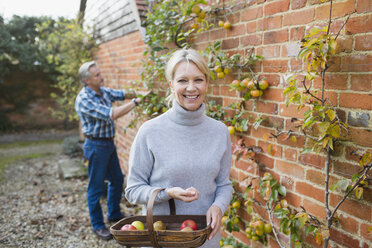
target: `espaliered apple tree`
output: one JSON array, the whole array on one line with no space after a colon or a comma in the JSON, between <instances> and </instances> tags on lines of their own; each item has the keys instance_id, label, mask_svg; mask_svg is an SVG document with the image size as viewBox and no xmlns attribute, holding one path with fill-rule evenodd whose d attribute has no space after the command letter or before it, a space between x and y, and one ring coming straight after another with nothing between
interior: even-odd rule
<instances>
[{"instance_id":1,"label":"espaliered apple tree","mask_svg":"<svg viewBox=\"0 0 372 248\"><path fill-rule=\"evenodd\" d=\"M368 152L357 153L360 157L360 171L356 174L352 175L348 178L341 179L331 186L329 184L331 173L330 169L335 148L336 145L342 142L343 137L348 133L348 127L337 114L337 110L330 100L326 98L325 75L330 66L330 60L336 51L336 41L348 18L337 34L333 35L330 31L332 8L332 0L330 2L330 15L328 25L321 28L312 28L308 34L301 41L302 45L298 56L302 61L306 70L303 75L293 75L287 78L288 87L283 91L287 98L286 104L296 104L299 110L307 106L310 109L304 113L304 120L291 119L297 126L298 130L277 131L272 137L286 139L301 136L308 140L307 144L312 144L308 147L305 147L302 153L322 153L326 155L325 170L325 182L324 182L326 222L324 223L319 222L318 229L316 233L316 242L324 247L328 247L329 241L332 237L330 235L330 229L337 219L337 211L347 197L355 197L357 200L362 198L364 188L368 186L368 173L372 166L371 159L371 154ZM330 191L340 190L343 195L340 200L332 210L329 204L329 197ZM314 80L320 79L321 83L321 89L314 89Z\"/></svg>"}]
</instances>

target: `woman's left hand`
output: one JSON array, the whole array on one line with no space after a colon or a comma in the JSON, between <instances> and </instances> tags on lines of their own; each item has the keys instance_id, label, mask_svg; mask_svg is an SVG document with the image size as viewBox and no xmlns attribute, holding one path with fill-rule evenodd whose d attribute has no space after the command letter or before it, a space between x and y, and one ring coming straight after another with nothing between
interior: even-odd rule
<instances>
[{"instance_id":1,"label":"woman's left hand","mask_svg":"<svg viewBox=\"0 0 372 248\"><path fill-rule=\"evenodd\" d=\"M220 208L214 205L212 205L208 210L206 214L207 224L207 225L211 224L212 230L212 231L209 237L209 240L213 238L216 234L216 233L220 231L222 215Z\"/></svg>"}]
</instances>

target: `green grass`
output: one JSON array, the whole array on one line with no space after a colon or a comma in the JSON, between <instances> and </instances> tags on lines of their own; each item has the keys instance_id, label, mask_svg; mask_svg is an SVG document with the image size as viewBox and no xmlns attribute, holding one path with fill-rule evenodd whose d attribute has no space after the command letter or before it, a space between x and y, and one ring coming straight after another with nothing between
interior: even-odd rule
<instances>
[{"instance_id":1,"label":"green grass","mask_svg":"<svg viewBox=\"0 0 372 248\"><path fill-rule=\"evenodd\" d=\"M0 149L4 149L19 148L24 147L41 145L48 144L60 144L64 141L61 139L55 139L51 140L47 140L31 141L22 141L14 142L6 144L0 144Z\"/></svg>"},{"instance_id":2,"label":"green grass","mask_svg":"<svg viewBox=\"0 0 372 248\"><path fill-rule=\"evenodd\" d=\"M3 171L6 167L11 165L20 160L31 159L45 157L49 156L55 153L51 152L42 152L40 153L36 153L22 154L0 158L0 180L2 177ZM22 148L30 146L35 146L49 144L60 144L64 141L59 139L57 140L51 140L29 141L24 141L14 142L7 144L2 144L0 145L0 149L5 149Z\"/></svg>"}]
</instances>

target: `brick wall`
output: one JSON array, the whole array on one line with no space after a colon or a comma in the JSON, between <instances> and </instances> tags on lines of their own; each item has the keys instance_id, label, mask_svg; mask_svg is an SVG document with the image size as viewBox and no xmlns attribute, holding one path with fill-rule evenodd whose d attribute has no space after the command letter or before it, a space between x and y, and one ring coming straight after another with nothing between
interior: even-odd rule
<instances>
[{"instance_id":1,"label":"brick wall","mask_svg":"<svg viewBox=\"0 0 372 248\"><path fill-rule=\"evenodd\" d=\"M254 116L261 114L269 118L257 130L249 129L245 136L247 145L260 145L265 151L271 142L276 152L272 155L265 153L259 155L260 160L288 190L287 200L293 206L298 208L303 205L309 213L325 218L324 199L324 174L325 159L324 155L300 154L305 141L299 137L297 142L274 140L267 141L262 137L266 133L275 132L275 126L287 130L291 127L290 117L301 117L303 113L297 113L296 107L286 107L282 93L285 87L284 78L291 72L301 70L301 64L296 58L299 48L298 42L310 28L319 25L325 25L329 14L329 2L323 3L319 0L260 0L250 2L249 6L236 8L228 18L233 24L233 29L229 31L217 27L201 34L195 41L195 49L203 49L210 42L223 39L222 48L232 53L247 54L249 48L254 47L257 54L262 55L265 59L255 68L256 72L268 79L270 87L259 100L250 100L246 108ZM334 21L331 26L332 32L337 32L350 13L351 17L339 36L338 52L327 75L327 95L338 109L341 117L350 127L349 142L337 147L332 168L331 184L342 176L348 176L358 171L357 159L349 153L356 148L372 148L372 0L335 0L333 6L333 15ZM138 31L101 45L97 58L108 83L113 87L118 88L128 85L131 80L138 80L141 69L140 60L144 45ZM372 191L370 186L364 193L364 198L360 201L347 199L339 211L340 222L331 231L332 240L331 247L372 247L372 234L367 234L367 228L372 225ZM130 120L130 115L117 121L117 142L120 159L124 171L127 171L128 152L136 130L128 130L124 136L123 129ZM222 80L216 80L209 85L210 96L218 100L225 106L238 100L237 95L229 91L228 84L237 77L237 72L233 73ZM244 156L241 160L232 164L231 176L239 180L257 173L257 168ZM330 197L331 208L335 206L341 196L333 192ZM235 233L238 240L251 244L242 233ZM309 236L307 242L316 247L313 237ZM269 247L278 247L270 237ZM263 209L256 208L256 212L263 213ZM232 142L236 141L236 137L232 137Z\"/></svg>"}]
</instances>

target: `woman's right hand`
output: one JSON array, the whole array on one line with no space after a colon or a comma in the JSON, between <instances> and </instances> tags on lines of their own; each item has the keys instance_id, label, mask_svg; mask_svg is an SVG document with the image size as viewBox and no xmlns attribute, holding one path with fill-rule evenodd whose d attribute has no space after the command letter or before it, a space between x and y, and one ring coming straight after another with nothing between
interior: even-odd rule
<instances>
[{"instance_id":1,"label":"woman's right hand","mask_svg":"<svg viewBox=\"0 0 372 248\"><path fill-rule=\"evenodd\" d=\"M171 197L185 202L191 202L197 200L199 196L199 191L192 187L191 187L187 189L186 190L179 187L174 187L166 190L167 194Z\"/></svg>"}]
</instances>

